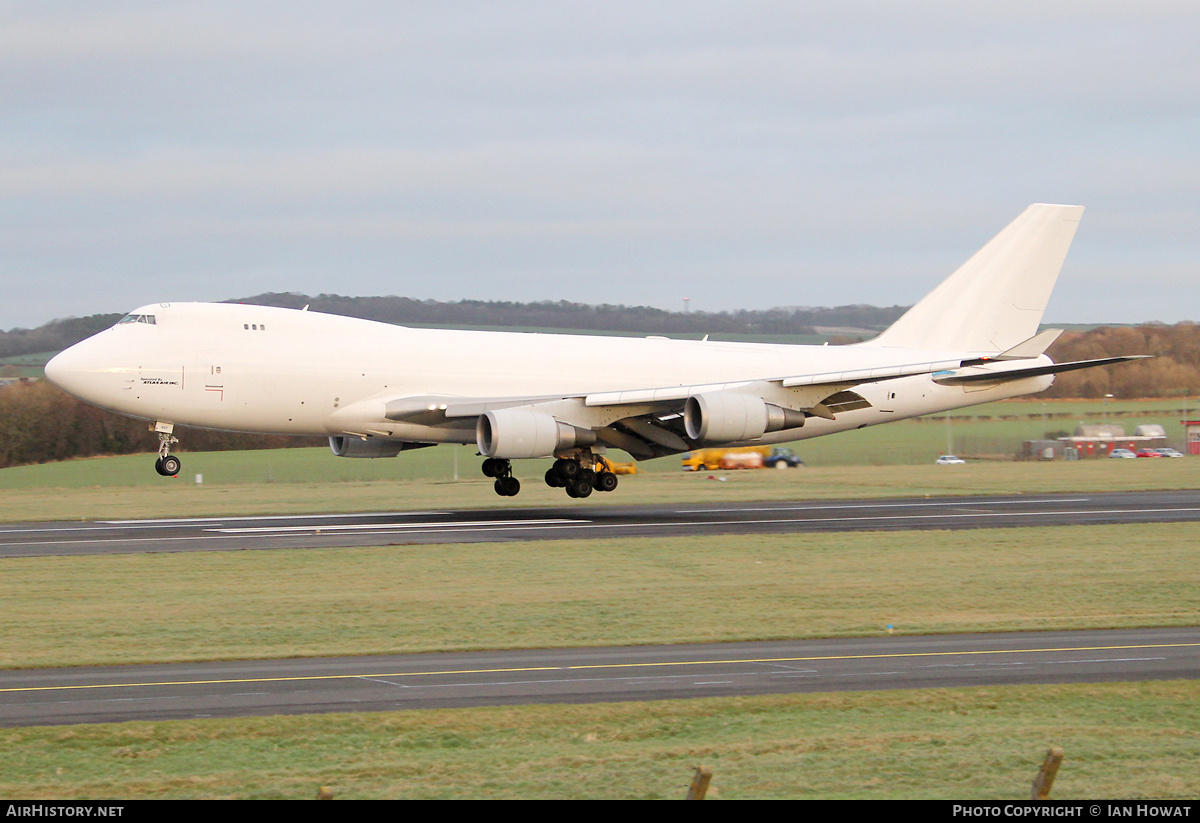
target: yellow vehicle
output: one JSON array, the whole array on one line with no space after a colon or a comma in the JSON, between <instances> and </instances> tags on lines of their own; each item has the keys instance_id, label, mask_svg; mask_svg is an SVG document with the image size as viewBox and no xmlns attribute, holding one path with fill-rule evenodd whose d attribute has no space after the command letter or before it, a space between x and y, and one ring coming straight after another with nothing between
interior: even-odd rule
<instances>
[{"instance_id":1,"label":"yellow vehicle","mask_svg":"<svg viewBox=\"0 0 1200 823\"><path fill-rule=\"evenodd\" d=\"M692 471L712 471L720 468L720 460L726 450L722 449L699 449L682 455L682 469Z\"/></svg>"},{"instance_id":2,"label":"yellow vehicle","mask_svg":"<svg viewBox=\"0 0 1200 823\"><path fill-rule=\"evenodd\" d=\"M682 469L692 471L713 471L721 469L756 468L786 468L803 466L803 461L786 447L764 445L756 447L746 447L735 449L700 449L684 454L682 458Z\"/></svg>"},{"instance_id":3,"label":"yellow vehicle","mask_svg":"<svg viewBox=\"0 0 1200 823\"><path fill-rule=\"evenodd\" d=\"M636 464L632 462L626 463L619 463L611 461L605 457L599 455L598 461L602 469L618 475L635 474L638 472Z\"/></svg>"}]
</instances>

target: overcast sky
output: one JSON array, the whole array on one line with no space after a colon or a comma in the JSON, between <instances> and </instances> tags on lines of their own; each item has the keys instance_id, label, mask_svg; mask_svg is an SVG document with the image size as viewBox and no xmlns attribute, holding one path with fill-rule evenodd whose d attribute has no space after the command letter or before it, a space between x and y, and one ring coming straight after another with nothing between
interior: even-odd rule
<instances>
[{"instance_id":1,"label":"overcast sky","mask_svg":"<svg viewBox=\"0 0 1200 823\"><path fill-rule=\"evenodd\" d=\"M753 2L455 2L73 2L0 0L0 329L37 326L55 317L124 311L150 302L227 299L271 291L457 299L566 300L700 310L914 302L1032 202L1078 203L1088 207L1045 319L1062 323L1200 319L1200 3L1181 2Z\"/></svg>"}]
</instances>

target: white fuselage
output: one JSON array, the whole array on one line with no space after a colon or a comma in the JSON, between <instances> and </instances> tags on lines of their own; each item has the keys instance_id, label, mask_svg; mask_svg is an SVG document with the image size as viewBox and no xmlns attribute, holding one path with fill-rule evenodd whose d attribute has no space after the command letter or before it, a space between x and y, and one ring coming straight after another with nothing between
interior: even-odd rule
<instances>
[{"instance_id":1,"label":"white fuselage","mask_svg":"<svg viewBox=\"0 0 1200 823\"><path fill-rule=\"evenodd\" d=\"M61 353L46 368L48 378L87 402L136 418L204 428L303 435L333 435L370 430L376 435L414 442L475 442L474 421L437 425L384 419L382 400L433 396L466 398L567 397L599 393L776 379L791 375L820 374L893 366L921 360L955 360L971 356L972 352L923 352L863 344L836 347L730 343L643 338L415 329L319 313L248 305L183 303L146 305L131 314L154 321L121 323ZM767 443L797 440L1039 391L1051 384L1051 376L1033 377L977 388L938 385L928 373L855 387L872 407L838 414L835 420L810 418L804 427L769 433L754 442Z\"/></svg>"}]
</instances>

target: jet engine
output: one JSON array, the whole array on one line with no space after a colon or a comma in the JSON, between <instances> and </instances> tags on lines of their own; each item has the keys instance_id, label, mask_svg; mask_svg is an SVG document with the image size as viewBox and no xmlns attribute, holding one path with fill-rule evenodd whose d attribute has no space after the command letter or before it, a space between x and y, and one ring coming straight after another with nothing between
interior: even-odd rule
<instances>
[{"instance_id":1,"label":"jet engine","mask_svg":"<svg viewBox=\"0 0 1200 823\"><path fill-rule=\"evenodd\" d=\"M760 397L732 392L712 392L690 396L684 404L684 423L688 437L695 441L717 443L734 442L757 439L765 433L803 426L806 416L804 412L783 408L766 402Z\"/></svg>"},{"instance_id":2,"label":"jet engine","mask_svg":"<svg viewBox=\"0 0 1200 823\"><path fill-rule=\"evenodd\" d=\"M329 446L335 455L341 457L366 458L393 457L410 445L404 441L372 437L364 440L356 436L329 436Z\"/></svg>"},{"instance_id":3,"label":"jet engine","mask_svg":"<svg viewBox=\"0 0 1200 823\"><path fill-rule=\"evenodd\" d=\"M489 411L479 417L476 426L476 437L478 448L484 456L502 458L531 458L552 456L560 450L593 445L597 439L593 431L576 427L559 421L550 415L527 408L517 407Z\"/></svg>"}]
</instances>

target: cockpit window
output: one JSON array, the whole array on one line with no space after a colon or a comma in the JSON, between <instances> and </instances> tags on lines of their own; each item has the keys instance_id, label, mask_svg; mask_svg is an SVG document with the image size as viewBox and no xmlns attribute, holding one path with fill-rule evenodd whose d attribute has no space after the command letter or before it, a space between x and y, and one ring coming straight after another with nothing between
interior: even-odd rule
<instances>
[{"instance_id":1,"label":"cockpit window","mask_svg":"<svg viewBox=\"0 0 1200 823\"><path fill-rule=\"evenodd\" d=\"M138 323L155 324L156 322L155 315L135 314L129 314L118 321L117 325L129 323Z\"/></svg>"}]
</instances>

